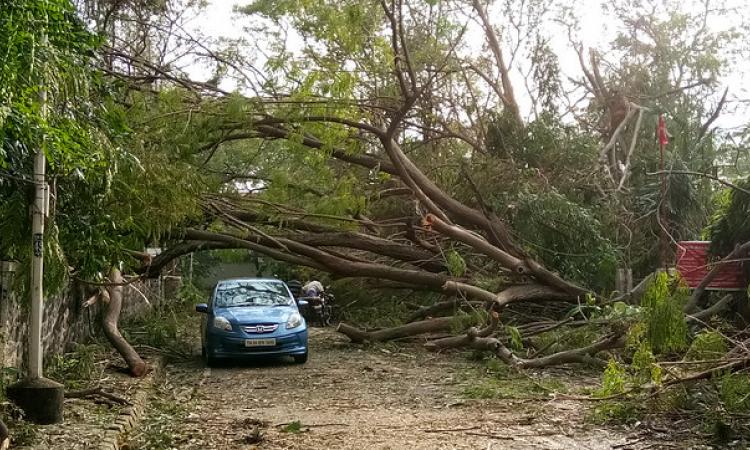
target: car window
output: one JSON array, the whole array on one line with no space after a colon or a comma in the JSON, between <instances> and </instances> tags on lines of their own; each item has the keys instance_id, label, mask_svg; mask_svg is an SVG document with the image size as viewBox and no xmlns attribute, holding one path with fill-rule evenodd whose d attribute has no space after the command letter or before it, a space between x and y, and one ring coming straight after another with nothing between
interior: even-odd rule
<instances>
[{"instance_id":1,"label":"car window","mask_svg":"<svg viewBox=\"0 0 750 450\"><path fill-rule=\"evenodd\" d=\"M290 306L293 302L286 287L282 282L274 281L246 280L221 282L217 287L215 291L214 302L214 307L224 308L237 307L260 306Z\"/></svg>"}]
</instances>

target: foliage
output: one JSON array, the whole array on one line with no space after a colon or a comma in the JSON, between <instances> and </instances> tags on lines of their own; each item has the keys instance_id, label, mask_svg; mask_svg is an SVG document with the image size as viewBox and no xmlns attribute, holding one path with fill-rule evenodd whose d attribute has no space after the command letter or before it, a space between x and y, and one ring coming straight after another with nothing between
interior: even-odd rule
<instances>
[{"instance_id":1,"label":"foliage","mask_svg":"<svg viewBox=\"0 0 750 450\"><path fill-rule=\"evenodd\" d=\"M450 274L455 277L461 277L465 274L466 270L466 263L465 261L458 252L454 250L451 250L445 253L445 258L448 269Z\"/></svg>"},{"instance_id":2,"label":"foliage","mask_svg":"<svg viewBox=\"0 0 750 450\"><path fill-rule=\"evenodd\" d=\"M594 324L589 324L583 326L571 328L560 328L541 334L534 338L535 348L544 349L543 354L550 354L573 348L579 348L589 345L597 340L601 337L602 333L601 327Z\"/></svg>"},{"instance_id":3,"label":"foliage","mask_svg":"<svg viewBox=\"0 0 750 450\"><path fill-rule=\"evenodd\" d=\"M513 218L514 229L522 230L521 234L532 253L538 255L548 266L556 268L565 278L570 279L599 290L610 288L613 284L613 276L619 255L605 235L606 231L591 209L578 205L557 192L548 192L539 194L531 192L522 192L518 196Z\"/></svg>"},{"instance_id":4,"label":"foliage","mask_svg":"<svg viewBox=\"0 0 750 450\"><path fill-rule=\"evenodd\" d=\"M101 345L95 343L86 345L82 344L76 345L74 351L66 354L57 354L52 356L45 366L45 376L51 379L63 382L68 388L79 389L88 385L96 376L101 375L96 363L101 359L104 350Z\"/></svg>"},{"instance_id":5,"label":"foliage","mask_svg":"<svg viewBox=\"0 0 750 450\"><path fill-rule=\"evenodd\" d=\"M524 347L523 343L522 336L518 328L513 326L506 326L505 329L507 334L509 338L510 348L515 351L521 351Z\"/></svg>"},{"instance_id":6,"label":"foliage","mask_svg":"<svg viewBox=\"0 0 750 450\"><path fill-rule=\"evenodd\" d=\"M281 431L285 433L290 433L294 434L299 433L301 432L303 427L301 422L297 420L298 421L293 421L287 424L281 428Z\"/></svg>"},{"instance_id":7,"label":"foliage","mask_svg":"<svg viewBox=\"0 0 750 450\"><path fill-rule=\"evenodd\" d=\"M480 324L485 323L488 317L487 311L483 309L474 309L467 311L460 310L454 315L451 324L451 334L460 334L465 332L470 327Z\"/></svg>"},{"instance_id":8,"label":"foliage","mask_svg":"<svg viewBox=\"0 0 750 450\"><path fill-rule=\"evenodd\" d=\"M68 0L24 0L17 2L4 2L0 9L0 51L4 56L0 69L0 194L0 231L5 238L0 244L0 257L22 261L21 267L27 267L30 242L30 216L17 212L26 210L33 186L31 182L34 152L42 150L47 157L51 175L56 178L51 187L53 197L64 185L66 179L81 179L104 170L108 164L109 141L105 132L106 98L99 72L94 69L93 53L100 41L98 37L88 32ZM66 279L68 262L60 248L60 229L51 223L47 231L45 260L51 270L46 273L49 289L60 289ZM42 102L40 95L43 88L47 94L46 102Z\"/></svg>"},{"instance_id":9,"label":"foliage","mask_svg":"<svg viewBox=\"0 0 750 450\"><path fill-rule=\"evenodd\" d=\"M338 319L344 322L353 323L366 328L390 327L402 324L415 307L429 305L434 303L441 297L432 293L400 291L380 288L376 289L373 284L355 280L338 280L332 284L332 289L335 293L337 302L337 311Z\"/></svg>"},{"instance_id":10,"label":"foliage","mask_svg":"<svg viewBox=\"0 0 750 450\"><path fill-rule=\"evenodd\" d=\"M721 400L725 408L731 413L747 413L750 409L750 376L746 373L726 373L719 381L719 391Z\"/></svg>"},{"instance_id":11,"label":"foliage","mask_svg":"<svg viewBox=\"0 0 750 450\"><path fill-rule=\"evenodd\" d=\"M750 241L750 195L737 190L725 189L720 196L719 210L715 213L712 223L708 225L707 232L711 241L711 252L718 256L724 256L731 252L735 246ZM740 187L750 190L750 177L735 183Z\"/></svg>"},{"instance_id":12,"label":"foliage","mask_svg":"<svg viewBox=\"0 0 750 450\"><path fill-rule=\"evenodd\" d=\"M645 291L641 304L645 312L646 333L645 337L655 353L659 354L684 350L687 346L687 326L682 309L689 296L689 289L678 279L671 279L667 273L659 272L653 279Z\"/></svg>"},{"instance_id":13,"label":"foliage","mask_svg":"<svg viewBox=\"0 0 750 450\"><path fill-rule=\"evenodd\" d=\"M727 342L722 334L717 331L707 329L700 332L695 336L689 348L685 354L684 359L690 361L696 361L715 360L721 358L728 350Z\"/></svg>"},{"instance_id":14,"label":"foliage","mask_svg":"<svg viewBox=\"0 0 750 450\"><path fill-rule=\"evenodd\" d=\"M613 359L610 359L602 377L602 386L594 392L594 396L601 398L616 397L625 394L629 377L624 366ZM606 422L612 420L623 421L627 422L633 420L637 413L636 406L631 402L621 399L607 399L598 403L593 412L592 419L598 422Z\"/></svg>"},{"instance_id":15,"label":"foliage","mask_svg":"<svg viewBox=\"0 0 750 450\"><path fill-rule=\"evenodd\" d=\"M465 398L476 399L533 398L546 398L552 393L566 393L570 390L565 379L551 375L537 376L515 372L495 357L493 356L484 359L485 369L480 375L473 371L467 374L466 384L461 392Z\"/></svg>"},{"instance_id":16,"label":"foliage","mask_svg":"<svg viewBox=\"0 0 750 450\"><path fill-rule=\"evenodd\" d=\"M145 115L143 97L121 90L121 84L104 76L97 54L103 43L103 38L89 31L70 0L21 0L0 6L0 49L6 57L0 67L0 156L0 231L5 238L0 243L0 257L21 261L21 269L28 268L30 216L17 212L27 210L32 194L31 174L33 154L39 148L47 155L51 198L45 240L45 287L50 293L63 289L71 270L80 278L97 278L112 265L126 260L126 267L142 263L126 258L127 250L140 250L160 239L177 224L194 217L198 210L198 194L205 186L191 167L173 157L169 146L151 147L153 140L138 123ZM28 277L18 276L19 290L25 291ZM39 100L42 87L47 93L46 103Z\"/></svg>"},{"instance_id":17,"label":"foliage","mask_svg":"<svg viewBox=\"0 0 750 450\"><path fill-rule=\"evenodd\" d=\"M183 283L176 298L170 301L161 302L140 316L127 321L122 326L123 333L131 342L143 344L162 349L167 350L176 355L183 355L191 348L198 338L197 334L198 330L193 313L195 304L204 302L208 295L189 283Z\"/></svg>"}]
</instances>

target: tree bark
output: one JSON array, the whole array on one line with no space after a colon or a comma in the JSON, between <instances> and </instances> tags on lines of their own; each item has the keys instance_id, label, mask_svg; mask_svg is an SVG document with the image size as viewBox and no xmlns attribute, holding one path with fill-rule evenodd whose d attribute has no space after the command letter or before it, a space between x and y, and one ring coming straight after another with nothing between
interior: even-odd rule
<instances>
[{"instance_id":1,"label":"tree bark","mask_svg":"<svg viewBox=\"0 0 750 450\"><path fill-rule=\"evenodd\" d=\"M350 325L343 323L338 324L336 331L346 335L353 343L376 342L380 342L432 332L445 331L449 331L454 323L454 317L444 317L415 322L404 325L371 332L364 331Z\"/></svg>"},{"instance_id":2,"label":"tree bark","mask_svg":"<svg viewBox=\"0 0 750 450\"><path fill-rule=\"evenodd\" d=\"M511 303L525 301L575 301L578 297L543 285L533 284L527 284L512 286L506 289L499 294L497 300L498 306L503 307Z\"/></svg>"},{"instance_id":3,"label":"tree bark","mask_svg":"<svg viewBox=\"0 0 750 450\"><path fill-rule=\"evenodd\" d=\"M711 306L705 309L700 311L693 314L687 315L687 322L703 322L711 318L712 316L721 312L731 304L735 297L731 294L728 294Z\"/></svg>"},{"instance_id":4,"label":"tree bark","mask_svg":"<svg viewBox=\"0 0 750 450\"><path fill-rule=\"evenodd\" d=\"M107 339L124 359L132 376L139 377L146 375L148 368L146 364L131 345L127 342L121 334L118 327L118 323L122 305L123 281L120 271L116 268L112 268L109 279L112 285L108 286L109 296L110 298L102 319L102 325L104 333Z\"/></svg>"},{"instance_id":5,"label":"tree bark","mask_svg":"<svg viewBox=\"0 0 750 450\"><path fill-rule=\"evenodd\" d=\"M434 351L439 351L445 349L464 347L471 346L474 341L479 338L486 338L494 333L499 323L499 314L493 311L490 313L490 323L485 327L481 329L474 327L469 328L465 334L460 336L453 336L432 341L425 344L425 348Z\"/></svg>"}]
</instances>

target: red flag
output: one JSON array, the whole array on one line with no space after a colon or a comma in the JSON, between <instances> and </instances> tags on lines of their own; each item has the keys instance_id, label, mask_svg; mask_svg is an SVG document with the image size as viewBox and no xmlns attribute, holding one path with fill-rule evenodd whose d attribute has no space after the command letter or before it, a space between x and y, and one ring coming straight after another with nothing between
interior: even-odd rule
<instances>
[{"instance_id":1,"label":"red flag","mask_svg":"<svg viewBox=\"0 0 750 450\"><path fill-rule=\"evenodd\" d=\"M657 136L660 146L666 146L669 142L669 138L664 117L660 114L658 118Z\"/></svg>"}]
</instances>

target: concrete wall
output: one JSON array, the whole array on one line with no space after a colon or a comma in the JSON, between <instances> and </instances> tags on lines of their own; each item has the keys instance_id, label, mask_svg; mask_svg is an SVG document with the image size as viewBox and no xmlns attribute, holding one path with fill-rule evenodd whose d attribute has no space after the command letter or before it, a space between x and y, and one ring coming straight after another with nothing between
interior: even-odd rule
<instances>
[{"instance_id":1,"label":"concrete wall","mask_svg":"<svg viewBox=\"0 0 750 450\"><path fill-rule=\"evenodd\" d=\"M100 307L96 305L89 308L82 307L87 297L87 289L83 284L75 283L61 294L47 297L44 304L43 329L42 334L46 359L53 355L69 351L75 343L85 343L94 334L100 335L99 324ZM4 367L26 367L25 357L27 344L28 314L28 299L19 299L10 288L13 282L14 273L6 263L0 263L0 364ZM133 283L124 287L121 320L134 317L145 312L150 308L149 304L155 306L165 299L172 298L176 295L180 285L180 277L162 277L162 278Z\"/></svg>"}]
</instances>

